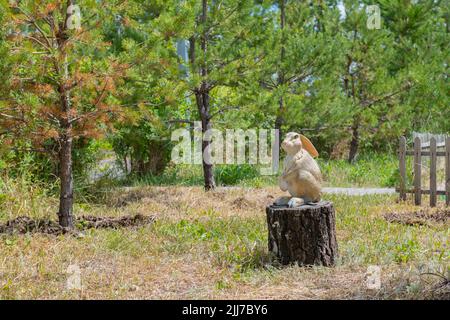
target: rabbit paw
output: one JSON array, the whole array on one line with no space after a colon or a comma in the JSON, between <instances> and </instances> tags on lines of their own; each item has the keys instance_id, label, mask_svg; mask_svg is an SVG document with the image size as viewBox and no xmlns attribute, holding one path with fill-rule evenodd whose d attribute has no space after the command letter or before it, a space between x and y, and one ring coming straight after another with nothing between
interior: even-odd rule
<instances>
[{"instance_id":1,"label":"rabbit paw","mask_svg":"<svg viewBox=\"0 0 450 320\"><path fill-rule=\"evenodd\" d=\"M288 205L289 208L293 208L301 206L304 204L305 204L305 200L302 198L298 198L294 197L289 200Z\"/></svg>"},{"instance_id":2,"label":"rabbit paw","mask_svg":"<svg viewBox=\"0 0 450 320\"><path fill-rule=\"evenodd\" d=\"M274 203L274 205L279 206L287 206L288 203L291 198L292 197L279 197L281 198L276 199Z\"/></svg>"}]
</instances>

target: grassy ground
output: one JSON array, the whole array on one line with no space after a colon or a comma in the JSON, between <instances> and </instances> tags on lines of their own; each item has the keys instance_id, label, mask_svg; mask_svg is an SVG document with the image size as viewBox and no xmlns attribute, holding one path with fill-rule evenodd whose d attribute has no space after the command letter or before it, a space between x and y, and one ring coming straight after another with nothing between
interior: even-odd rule
<instances>
[{"instance_id":1,"label":"grassy ground","mask_svg":"<svg viewBox=\"0 0 450 320\"><path fill-rule=\"evenodd\" d=\"M449 298L448 288L434 290L442 278L422 273L448 273L450 232L448 222L419 225L407 225L387 222L383 217L384 213L418 210L407 204L397 204L394 196L351 197L343 196L326 196L335 203L337 214L337 231L340 255L336 268L301 268L295 266L280 268L267 253L267 231L264 206L282 193L275 187L248 189L220 189L206 195L200 187L161 187L141 186L136 188L116 189L109 192L97 203L77 203L76 215L118 216L132 214L154 215L157 219L154 224L143 227L112 230L88 230L82 236L33 234L0 236L0 299L56 299L60 298L101 299L137 298L156 299L222 299L236 298L261 299L270 298L282 299L371 298L375 299L396 298L408 299L433 298ZM32 187L21 181L9 181L0 186L0 223L23 214L37 218L55 217L57 200L36 186ZM381 266L381 290L368 290L365 281L368 265ZM82 290L68 290L66 286L71 264L78 266L81 272Z\"/></svg>"}]
</instances>

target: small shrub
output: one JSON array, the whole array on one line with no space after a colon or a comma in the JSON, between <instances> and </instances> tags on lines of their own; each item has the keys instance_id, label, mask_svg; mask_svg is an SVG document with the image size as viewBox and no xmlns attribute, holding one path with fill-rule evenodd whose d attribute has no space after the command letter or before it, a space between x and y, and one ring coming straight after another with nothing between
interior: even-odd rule
<instances>
[{"instance_id":1,"label":"small shrub","mask_svg":"<svg viewBox=\"0 0 450 320\"><path fill-rule=\"evenodd\" d=\"M235 185L240 183L241 181L258 177L259 175L258 169L254 166L246 164L240 165L223 165L215 167L215 173L216 183L219 185Z\"/></svg>"}]
</instances>

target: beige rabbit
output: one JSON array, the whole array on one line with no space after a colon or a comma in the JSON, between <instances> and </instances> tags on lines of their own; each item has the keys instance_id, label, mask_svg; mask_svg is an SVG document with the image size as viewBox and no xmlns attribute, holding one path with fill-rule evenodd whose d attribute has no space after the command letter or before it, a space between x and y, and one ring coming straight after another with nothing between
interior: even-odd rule
<instances>
[{"instance_id":1,"label":"beige rabbit","mask_svg":"<svg viewBox=\"0 0 450 320\"><path fill-rule=\"evenodd\" d=\"M308 138L298 133L291 132L287 134L281 146L287 154L283 166L283 172L279 179L279 185L281 190L289 192L292 197L281 197L275 201L275 205L292 207L296 207L308 203L320 201L321 195L321 188L322 178L319 166L313 158L318 156L318 152Z\"/></svg>"}]
</instances>

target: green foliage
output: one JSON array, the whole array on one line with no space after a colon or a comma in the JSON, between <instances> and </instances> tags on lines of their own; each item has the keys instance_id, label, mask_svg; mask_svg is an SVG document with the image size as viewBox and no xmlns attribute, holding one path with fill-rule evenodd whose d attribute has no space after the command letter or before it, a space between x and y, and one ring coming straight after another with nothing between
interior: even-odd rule
<instances>
[{"instance_id":1,"label":"green foliage","mask_svg":"<svg viewBox=\"0 0 450 320\"><path fill-rule=\"evenodd\" d=\"M336 28L339 24L339 12L335 4L328 7L313 2L291 1L272 1L273 6L268 8L262 13L265 20L264 28L261 32L262 43L258 49L263 53L264 59L257 67L248 81L250 85L248 89L254 97L253 101L254 111L264 110L264 117L271 117L271 126L276 125L275 119L281 118L282 129L300 130L304 128L312 128L322 126L324 122L338 125L344 121L345 109L340 105L339 96L339 90L336 85L337 67L342 59L341 38ZM333 105L334 112L326 112L330 105ZM284 23L281 10L284 5Z\"/></svg>"},{"instance_id":2,"label":"green foliage","mask_svg":"<svg viewBox=\"0 0 450 320\"><path fill-rule=\"evenodd\" d=\"M371 153L359 158L356 162L350 164L345 160L319 160L319 164L323 174L326 184L331 186L352 187L350 186L371 187L394 187L398 186L399 178L398 173L398 159L394 156L386 154L377 154Z\"/></svg>"},{"instance_id":3,"label":"green foliage","mask_svg":"<svg viewBox=\"0 0 450 320\"><path fill-rule=\"evenodd\" d=\"M153 124L142 120L138 125L134 125L126 124L120 125L120 129L113 135L110 138L113 148L121 164L124 169L131 169L131 173L138 176L151 175L158 175L163 173L170 160L171 148L171 143L169 139L163 136L164 133L159 133ZM131 168L126 168L127 158L131 163Z\"/></svg>"},{"instance_id":4,"label":"green foliage","mask_svg":"<svg viewBox=\"0 0 450 320\"><path fill-rule=\"evenodd\" d=\"M252 179L259 176L258 168L254 166L246 164L241 165L225 165L217 166L214 173L218 185L236 185L240 184L244 180Z\"/></svg>"},{"instance_id":5,"label":"green foliage","mask_svg":"<svg viewBox=\"0 0 450 320\"><path fill-rule=\"evenodd\" d=\"M169 165L161 175L161 173L154 175L150 173L142 176L136 176L130 175L124 182L124 184L138 185L182 185L186 186L201 185L203 181L203 179L200 165L185 165L173 166Z\"/></svg>"},{"instance_id":6,"label":"green foliage","mask_svg":"<svg viewBox=\"0 0 450 320\"><path fill-rule=\"evenodd\" d=\"M75 41L68 50L69 72L84 79L71 95L77 114L93 114L95 98L101 90L101 82L92 79L111 72L112 66L122 65L126 71L115 76L116 86L108 88L102 109L117 106L120 117L94 118L75 126L74 171L79 180L85 177L106 146L98 145L99 137L92 132L106 132L119 162L125 167L125 158L131 159L131 176L127 182L159 184L196 184L202 181L198 167L173 167L169 165L171 132L178 128L190 128L199 115L196 94L202 83L211 85L208 95L213 128L273 128L278 117L283 119L282 130L302 131L313 140L323 159L327 159L339 142L349 146L352 136L356 138L360 155L352 166L342 161L321 161L326 180L332 185L360 185L395 186L398 181L396 158L377 154L395 154L398 136L415 131L450 132L450 112L447 86L448 28L448 9L444 1L378 1L381 11L381 29L368 30L366 6L373 2L362 0L312 2L292 1L221 1L219 6L208 0L207 21L201 24L202 2L197 0L141 1L76 1L81 8L84 27L89 31L83 41ZM36 33L33 27L15 23L11 16L24 17L5 0L0 2L0 113L8 113L12 101L23 108L27 124L16 126L0 115L0 168L18 176L26 172L40 180L53 181L58 172L55 155L58 125L44 116L58 106L57 91L48 91L48 86L56 86L60 77L53 70L49 59L42 59L39 43L25 37L16 37L11 31ZM260 177L253 166L219 166L214 170L219 185L263 185L274 182L272 178ZM33 13L49 10L59 2L50 0L37 7L33 1L21 1L21 9ZM34 132L45 132L46 136L41 146L49 155L29 153L39 136ZM186 62L179 55L177 43L188 40L193 46ZM38 23L45 33L50 33L50 25L38 18ZM206 29L208 41L206 54L200 44ZM61 9L51 13L53 19L62 20ZM281 27L281 6L285 6L285 21ZM12 140L12 131L22 135ZM106 123L115 125L108 130Z\"/></svg>"},{"instance_id":7,"label":"green foliage","mask_svg":"<svg viewBox=\"0 0 450 320\"><path fill-rule=\"evenodd\" d=\"M32 182L43 182L52 185L58 175L59 170L54 155L46 153L37 153L29 152L27 146L24 141L21 145L17 142L15 144L22 147L18 149L0 152L0 172L2 171L9 176L21 178L26 177ZM100 141L89 139L80 139L75 142L73 150L73 166L74 176L78 183L85 184L89 181L89 173L96 164L99 159L99 151L104 148Z\"/></svg>"},{"instance_id":8,"label":"green foliage","mask_svg":"<svg viewBox=\"0 0 450 320\"><path fill-rule=\"evenodd\" d=\"M370 153L361 156L357 161L351 164L344 160L331 160L319 159L319 165L323 174L325 186L340 187L397 187L399 184L398 161L396 156L388 154L382 154ZM130 185L183 185L187 186L198 185L202 185L203 181L201 165L170 165L160 174L156 175L148 174L141 176L131 176L124 180L121 184ZM259 167L246 164L243 165L219 165L215 167L214 173L218 185L227 186L262 187L277 184L277 176L260 176ZM407 170L407 185L412 185L412 170ZM407 166L412 168L412 159L408 158Z\"/></svg>"}]
</instances>

